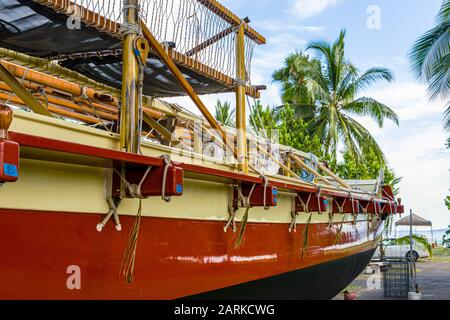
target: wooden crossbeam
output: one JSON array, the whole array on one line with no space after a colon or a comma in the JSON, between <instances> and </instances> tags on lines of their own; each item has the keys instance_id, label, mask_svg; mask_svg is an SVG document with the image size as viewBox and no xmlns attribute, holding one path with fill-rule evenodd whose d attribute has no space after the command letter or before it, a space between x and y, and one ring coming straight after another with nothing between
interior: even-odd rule
<instances>
[{"instance_id":1,"label":"wooden crossbeam","mask_svg":"<svg viewBox=\"0 0 450 320\"><path fill-rule=\"evenodd\" d=\"M237 26L243 23L244 25L244 30L246 35L257 43L260 44L266 44L266 39L246 23L242 21L242 19L237 16L217 1L215 0L196 0L201 4L216 14L229 23L233 26Z\"/></svg>"},{"instance_id":2,"label":"wooden crossbeam","mask_svg":"<svg viewBox=\"0 0 450 320\"><path fill-rule=\"evenodd\" d=\"M46 116L53 117L50 111L48 111L23 85L0 63L0 77L12 90L22 101L26 103L33 112Z\"/></svg>"},{"instance_id":3,"label":"wooden crossbeam","mask_svg":"<svg viewBox=\"0 0 450 320\"><path fill-rule=\"evenodd\" d=\"M304 163L298 156L294 155L292 155L292 159L300 166L307 171L315 176L320 180L324 182L324 183L328 185L333 185L328 180L321 175L315 170Z\"/></svg>"},{"instance_id":4,"label":"wooden crossbeam","mask_svg":"<svg viewBox=\"0 0 450 320\"><path fill-rule=\"evenodd\" d=\"M192 49L186 52L185 55L189 57L195 54L220 40L224 38L233 32L234 28L235 27L229 27L203 42Z\"/></svg>"}]
</instances>

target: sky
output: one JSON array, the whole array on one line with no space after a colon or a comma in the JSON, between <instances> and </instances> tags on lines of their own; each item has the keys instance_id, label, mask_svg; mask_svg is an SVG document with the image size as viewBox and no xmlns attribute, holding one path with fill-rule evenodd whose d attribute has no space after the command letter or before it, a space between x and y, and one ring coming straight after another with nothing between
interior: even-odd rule
<instances>
[{"instance_id":1,"label":"sky","mask_svg":"<svg viewBox=\"0 0 450 320\"><path fill-rule=\"evenodd\" d=\"M387 122L381 130L372 120L357 118L361 123L368 128L380 145L387 158L389 165L402 180L400 184L400 195L406 210L412 209L414 213L432 221L435 228L443 228L450 225L450 213L444 203L444 197L450 193L450 150L445 149L445 140L450 133L444 131L442 125L442 116L445 103L438 101L432 103L428 101L425 85L417 81L412 73L407 56L413 42L433 25L434 18L440 7L441 0L236 0L220 0L222 4L240 17L249 17L251 26L266 37L267 44L256 47L253 58L251 79L253 84L266 84L268 89L261 94L261 104L273 106L280 104L280 90L277 84L272 83L271 76L273 71L283 66L284 58L292 52L303 50L309 41L318 39L332 41L337 37L341 29L346 28L346 57L361 70L376 66L388 67L394 72L396 79L394 83L380 83L364 91L361 95L375 98L391 107L400 116L400 126ZM202 99L212 113L217 99L233 101L235 95L229 94L202 96ZM196 109L186 97L179 101L191 110Z\"/></svg>"}]
</instances>

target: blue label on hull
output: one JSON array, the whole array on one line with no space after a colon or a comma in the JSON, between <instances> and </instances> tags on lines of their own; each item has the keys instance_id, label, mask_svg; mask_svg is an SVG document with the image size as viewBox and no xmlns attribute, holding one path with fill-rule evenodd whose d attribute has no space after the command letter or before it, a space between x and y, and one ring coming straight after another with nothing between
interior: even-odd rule
<instances>
[{"instance_id":1,"label":"blue label on hull","mask_svg":"<svg viewBox=\"0 0 450 320\"><path fill-rule=\"evenodd\" d=\"M176 187L176 193L182 193L183 191L183 186L181 184L177 184Z\"/></svg>"},{"instance_id":2,"label":"blue label on hull","mask_svg":"<svg viewBox=\"0 0 450 320\"><path fill-rule=\"evenodd\" d=\"M4 174L8 176L14 177L18 177L18 173L17 166L12 164L4 163L3 170Z\"/></svg>"}]
</instances>

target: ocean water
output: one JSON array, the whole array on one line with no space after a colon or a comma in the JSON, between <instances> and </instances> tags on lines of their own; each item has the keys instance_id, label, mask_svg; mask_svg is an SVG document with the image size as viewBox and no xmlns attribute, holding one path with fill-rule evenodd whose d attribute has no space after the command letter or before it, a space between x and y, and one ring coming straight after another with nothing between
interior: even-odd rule
<instances>
[{"instance_id":1,"label":"ocean water","mask_svg":"<svg viewBox=\"0 0 450 320\"><path fill-rule=\"evenodd\" d=\"M431 229L428 227L413 227L413 234L424 236L427 238L429 242L435 241L439 244L442 244L442 239L444 234L447 229L438 229L434 230L431 234ZM393 226L392 231L389 235L389 237L396 238L402 237L408 235L409 235L409 227L401 226L403 227L397 227L397 231Z\"/></svg>"}]
</instances>

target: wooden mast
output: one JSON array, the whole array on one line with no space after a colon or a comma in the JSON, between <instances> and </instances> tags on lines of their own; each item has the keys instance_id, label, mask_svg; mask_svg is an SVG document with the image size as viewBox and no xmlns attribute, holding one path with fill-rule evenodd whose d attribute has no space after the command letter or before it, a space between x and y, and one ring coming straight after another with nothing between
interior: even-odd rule
<instances>
[{"instance_id":1,"label":"wooden mast","mask_svg":"<svg viewBox=\"0 0 450 320\"><path fill-rule=\"evenodd\" d=\"M236 89L236 124L237 146L237 154L239 169L246 174L248 173L248 159L247 152L246 127L245 82L246 78L245 63L245 44L244 21L242 21L236 34L236 77L238 83Z\"/></svg>"},{"instance_id":2,"label":"wooden mast","mask_svg":"<svg viewBox=\"0 0 450 320\"><path fill-rule=\"evenodd\" d=\"M127 152L138 153L139 147L139 106L138 87L139 67L137 59L134 53L134 42L138 35L137 32L139 26L138 21L139 21L138 0L123 0L123 10L124 22L122 26L124 30L122 65L122 82L121 105L120 128L120 149Z\"/></svg>"}]
</instances>

